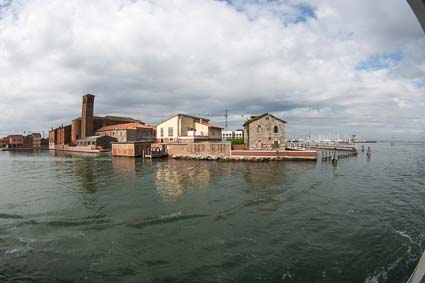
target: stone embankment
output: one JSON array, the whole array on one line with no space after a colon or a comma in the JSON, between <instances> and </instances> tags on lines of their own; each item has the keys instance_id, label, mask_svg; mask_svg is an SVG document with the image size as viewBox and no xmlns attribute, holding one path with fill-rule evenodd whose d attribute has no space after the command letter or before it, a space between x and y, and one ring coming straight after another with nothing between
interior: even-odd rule
<instances>
[{"instance_id":1,"label":"stone embankment","mask_svg":"<svg viewBox=\"0 0 425 283\"><path fill-rule=\"evenodd\" d=\"M172 159L187 160L194 160L217 161L243 161L260 162L275 161L294 160L294 158L283 157L277 156L221 156L201 155L175 155L171 156ZM297 158L300 160L314 160L312 159L305 159Z\"/></svg>"}]
</instances>

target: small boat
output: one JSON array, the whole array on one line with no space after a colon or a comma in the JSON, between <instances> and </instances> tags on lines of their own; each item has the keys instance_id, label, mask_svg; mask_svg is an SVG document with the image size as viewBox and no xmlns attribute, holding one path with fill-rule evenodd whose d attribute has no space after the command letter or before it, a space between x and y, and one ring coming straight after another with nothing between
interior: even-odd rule
<instances>
[{"instance_id":1,"label":"small boat","mask_svg":"<svg viewBox=\"0 0 425 283\"><path fill-rule=\"evenodd\" d=\"M148 158L163 158L168 156L168 153L164 151L159 151L161 152L151 152L150 154L146 154L145 157Z\"/></svg>"}]
</instances>

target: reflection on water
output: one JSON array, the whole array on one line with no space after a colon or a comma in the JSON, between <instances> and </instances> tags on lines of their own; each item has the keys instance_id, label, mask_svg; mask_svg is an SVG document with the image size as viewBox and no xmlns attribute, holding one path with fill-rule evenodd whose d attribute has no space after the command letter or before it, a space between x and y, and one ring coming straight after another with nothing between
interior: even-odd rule
<instances>
[{"instance_id":1,"label":"reflection on water","mask_svg":"<svg viewBox=\"0 0 425 283\"><path fill-rule=\"evenodd\" d=\"M118 157L114 156L113 158L112 156L112 167L113 171L117 174L135 175L136 171L136 160L135 158L123 157Z\"/></svg>"},{"instance_id":2,"label":"reflection on water","mask_svg":"<svg viewBox=\"0 0 425 283\"><path fill-rule=\"evenodd\" d=\"M285 184L288 173L286 162L267 162L263 163L251 162L220 162L202 161L180 160L171 159L166 162L157 162L153 163L155 168L155 185L162 199L168 201L174 201L180 196L194 191L203 190L214 185L217 179L227 176L232 176L237 186L241 186L241 181L243 181L247 191L252 194L258 194L259 197L266 196L272 196L276 194L281 194L285 189ZM315 169L316 164L312 162L299 162L297 166L302 168L303 174ZM130 163L130 168L134 163Z\"/></svg>"},{"instance_id":3,"label":"reflection on water","mask_svg":"<svg viewBox=\"0 0 425 283\"><path fill-rule=\"evenodd\" d=\"M56 157L66 157L85 158L96 158L101 156L101 154L95 153L76 152L70 151L61 151L49 150L49 156Z\"/></svg>"},{"instance_id":4,"label":"reflection on water","mask_svg":"<svg viewBox=\"0 0 425 283\"><path fill-rule=\"evenodd\" d=\"M179 196L193 191L206 189L210 181L212 172L214 172L223 168L214 164L207 164L204 162L199 162L179 160L170 159L167 163L161 162L156 163L155 182L156 187L162 199L166 201L175 201Z\"/></svg>"}]
</instances>

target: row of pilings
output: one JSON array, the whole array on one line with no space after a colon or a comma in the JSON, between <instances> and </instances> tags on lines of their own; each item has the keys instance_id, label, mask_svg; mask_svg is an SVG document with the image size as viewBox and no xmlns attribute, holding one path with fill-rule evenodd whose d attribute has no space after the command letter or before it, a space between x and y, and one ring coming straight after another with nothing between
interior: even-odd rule
<instances>
[{"instance_id":1,"label":"row of pilings","mask_svg":"<svg viewBox=\"0 0 425 283\"><path fill-rule=\"evenodd\" d=\"M321 153L321 157L322 161L327 162L337 163L339 159L341 159L353 157L358 155L358 150L354 147L353 147L349 149L351 150L347 150L347 148L343 149L343 150L335 148L326 149L322 149ZM366 152L367 157L370 158L371 156L371 148L369 145ZM362 145L361 152L365 152L365 147L366 146Z\"/></svg>"}]
</instances>

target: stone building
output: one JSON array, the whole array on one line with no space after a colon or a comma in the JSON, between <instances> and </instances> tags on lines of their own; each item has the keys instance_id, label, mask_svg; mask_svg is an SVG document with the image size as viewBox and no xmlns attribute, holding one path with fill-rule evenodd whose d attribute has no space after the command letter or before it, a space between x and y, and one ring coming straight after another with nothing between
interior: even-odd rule
<instances>
[{"instance_id":1,"label":"stone building","mask_svg":"<svg viewBox=\"0 0 425 283\"><path fill-rule=\"evenodd\" d=\"M222 137L221 136L222 127L211 124L208 119L182 114L177 114L163 121L156 127L157 131L156 135L158 143L187 142L216 141L221 141Z\"/></svg>"},{"instance_id":2,"label":"stone building","mask_svg":"<svg viewBox=\"0 0 425 283\"><path fill-rule=\"evenodd\" d=\"M252 150L277 150L275 149L284 150L285 148L285 126L287 122L269 113L265 113L259 116L251 116L251 119L245 122L244 127L244 142L247 149Z\"/></svg>"},{"instance_id":3,"label":"stone building","mask_svg":"<svg viewBox=\"0 0 425 283\"><path fill-rule=\"evenodd\" d=\"M151 143L155 142L155 129L153 126L149 126L136 122L132 122L134 123L129 123L121 124L106 126L96 130L96 135L102 136L107 135L116 138L119 142L142 141L147 142L151 142Z\"/></svg>"}]
</instances>

